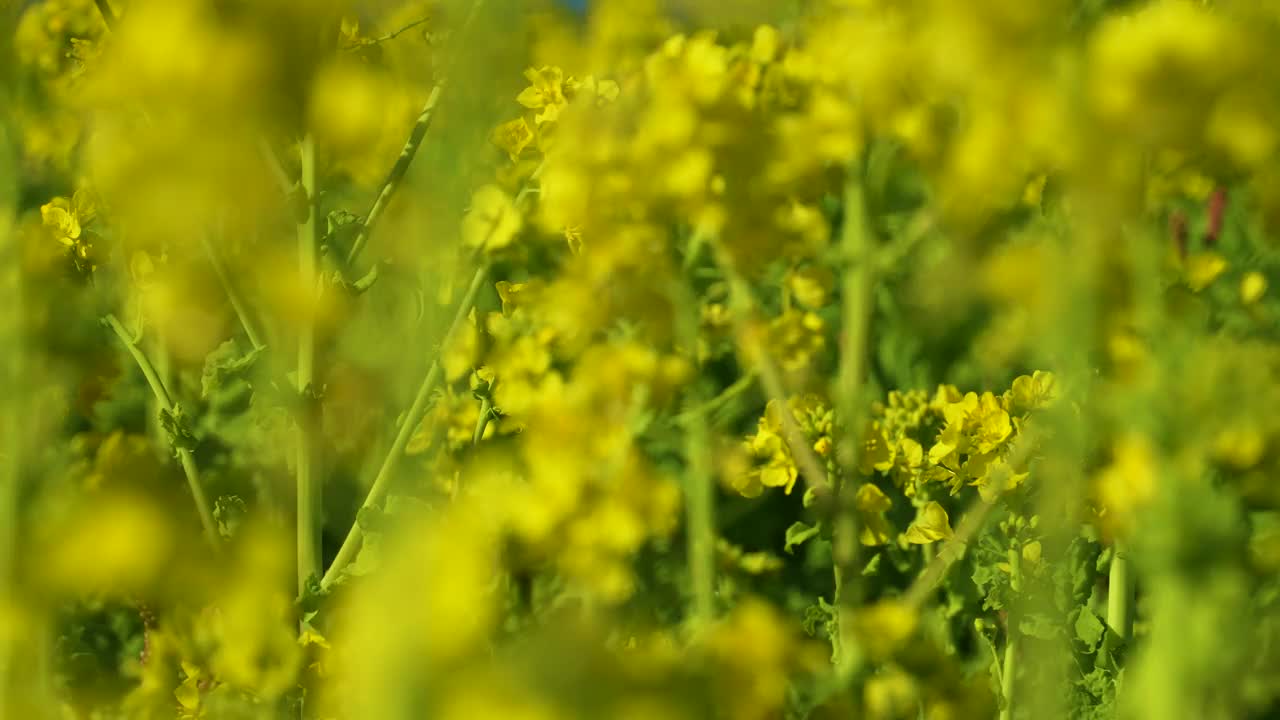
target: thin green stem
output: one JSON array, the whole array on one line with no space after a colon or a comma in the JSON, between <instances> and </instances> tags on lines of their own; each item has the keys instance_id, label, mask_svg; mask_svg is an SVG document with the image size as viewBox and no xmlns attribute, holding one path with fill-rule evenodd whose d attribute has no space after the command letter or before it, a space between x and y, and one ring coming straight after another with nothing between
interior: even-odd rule
<instances>
[{"instance_id":1,"label":"thin green stem","mask_svg":"<svg viewBox=\"0 0 1280 720\"><path fill-rule=\"evenodd\" d=\"M694 407L675 415L673 419L677 424L686 425L690 423L707 422L706 416L722 407L751 388L758 378L751 372L747 372L717 396Z\"/></svg>"},{"instance_id":2,"label":"thin green stem","mask_svg":"<svg viewBox=\"0 0 1280 720\"><path fill-rule=\"evenodd\" d=\"M443 88L443 83L436 85L430 93L400 154L383 183L370 209L366 214L346 258L347 267L353 266L366 245L369 234L384 212L392 197L399 188L431 125Z\"/></svg>"},{"instance_id":3,"label":"thin green stem","mask_svg":"<svg viewBox=\"0 0 1280 720\"><path fill-rule=\"evenodd\" d=\"M386 177L369 211L365 216L346 258L346 267L351 268L356 262L367 243L369 234L382 215L391 199L402 183L413 160L419 150L436 114L437 107L457 53L451 52L441 79L431 91L399 156ZM475 0L458 34L463 38L478 15L483 4L483 0Z\"/></svg>"},{"instance_id":4,"label":"thin green stem","mask_svg":"<svg viewBox=\"0 0 1280 720\"><path fill-rule=\"evenodd\" d=\"M174 410L173 400L151 362L136 344L123 326L113 314L109 314L103 320L109 326L132 356L147 382L155 398L164 412L172 414ZM215 548L219 546L219 538L209 502L204 491L192 453L187 448L178 448L177 453L198 511L207 540Z\"/></svg>"},{"instance_id":5,"label":"thin green stem","mask_svg":"<svg viewBox=\"0 0 1280 720\"><path fill-rule=\"evenodd\" d=\"M300 288L306 293L305 318L300 322L297 361L297 388L303 400L297 424L296 495L296 537L298 590L301 594L306 588L308 579L320 575L320 530L318 518L320 488L318 478L316 436L319 424L314 400L315 332L315 295L318 285L318 244L316 218L317 210L316 201L317 189L314 139L307 135L300 144L301 170L301 189L305 193L307 213L305 220L297 225Z\"/></svg>"},{"instance_id":6,"label":"thin green stem","mask_svg":"<svg viewBox=\"0 0 1280 720\"><path fill-rule=\"evenodd\" d=\"M419 423L425 415L430 397L439 382L442 373L439 358L433 361L424 378L410 407L405 414L396 436L381 465L361 508L374 508L381 504L390 486L394 471ZM362 529L358 523L353 523L332 564L324 574L321 585L326 588L339 578L343 571L355 558L363 537ZM483 263L477 270L467 291L459 304L452 323L442 343L445 348L466 319L488 277L489 267Z\"/></svg>"},{"instance_id":7,"label":"thin green stem","mask_svg":"<svg viewBox=\"0 0 1280 720\"><path fill-rule=\"evenodd\" d=\"M207 234L201 234L202 243L211 264L246 335L255 350L265 347L263 340L252 317L247 304L234 282L218 250Z\"/></svg>"}]
</instances>

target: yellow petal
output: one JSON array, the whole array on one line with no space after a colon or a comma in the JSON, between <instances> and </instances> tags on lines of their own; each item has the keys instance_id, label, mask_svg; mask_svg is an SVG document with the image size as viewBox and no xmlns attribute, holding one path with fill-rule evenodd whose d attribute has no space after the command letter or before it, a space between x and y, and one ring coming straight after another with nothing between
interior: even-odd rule
<instances>
[{"instance_id":1,"label":"yellow petal","mask_svg":"<svg viewBox=\"0 0 1280 720\"><path fill-rule=\"evenodd\" d=\"M905 537L908 542L915 544L927 544L950 537L954 534L949 522L949 518L947 513L941 505L934 501L930 501L920 511L916 519L905 533Z\"/></svg>"}]
</instances>

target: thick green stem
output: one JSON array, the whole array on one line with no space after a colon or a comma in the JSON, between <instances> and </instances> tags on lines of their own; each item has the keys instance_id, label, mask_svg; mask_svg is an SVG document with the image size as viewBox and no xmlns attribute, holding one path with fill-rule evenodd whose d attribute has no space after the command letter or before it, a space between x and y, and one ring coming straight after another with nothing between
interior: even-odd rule
<instances>
[{"instance_id":1,"label":"thick green stem","mask_svg":"<svg viewBox=\"0 0 1280 720\"><path fill-rule=\"evenodd\" d=\"M481 401L481 406L475 429L473 433L473 445L478 444L483 437L485 431L491 418L492 412L492 401L487 397Z\"/></svg>"},{"instance_id":2,"label":"thick green stem","mask_svg":"<svg viewBox=\"0 0 1280 720\"><path fill-rule=\"evenodd\" d=\"M320 575L320 531L318 516L320 490L318 477L316 435L319 428L314 383L315 347L315 303L318 284L318 240L316 230L316 198L317 190L314 140L309 135L301 143L301 189L305 193L307 214L305 220L297 225L300 286L305 294L304 316L299 327L297 366L297 388L302 398L297 424L296 493L296 529L297 575L299 593L305 591L308 579Z\"/></svg>"},{"instance_id":3,"label":"thick green stem","mask_svg":"<svg viewBox=\"0 0 1280 720\"><path fill-rule=\"evenodd\" d=\"M103 319L128 350L143 374L161 410L171 415L174 411L173 400L151 362L136 344L123 326L114 315L110 314ZM209 502L204 491L192 453L188 449L178 448L177 453L196 505L207 540L215 549L219 544L219 538Z\"/></svg>"},{"instance_id":4,"label":"thick green stem","mask_svg":"<svg viewBox=\"0 0 1280 720\"><path fill-rule=\"evenodd\" d=\"M1014 694L1020 645L1019 638L1020 633L1014 616L1011 612L1006 629L1006 640L1001 677L1001 688L1002 700L1000 720L1011 720L1014 703ZM1008 551L1011 579L1011 589L1015 599L1021 591L1022 584L1021 565L1021 549L1015 546Z\"/></svg>"},{"instance_id":5,"label":"thick green stem","mask_svg":"<svg viewBox=\"0 0 1280 720\"><path fill-rule=\"evenodd\" d=\"M439 359L435 359L432 363L421 384L411 406L405 414L396 436L381 465L361 508L374 508L381 504L390 486L394 471L419 423L425 415L430 397L442 375ZM321 585L326 588L332 584L355 557L363 537L363 532L358 523L353 523L332 564L324 574ZM488 265L482 265L476 272L466 293L459 304L452 323L442 343L442 347L447 347L451 339L466 320L467 316L488 276Z\"/></svg>"},{"instance_id":6,"label":"thick green stem","mask_svg":"<svg viewBox=\"0 0 1280 720\"><path fill-rule=\"evenodd\" d=\"M1104 639L1104 650L1108 656L1112 654L1116 640L1126 640L1132 632L1132 602L1134 590L1128 560L1128 547L1123 541L1117 540L1112 549L1112 557L1109 569L1107 623L1111 630Z\"/></svg>"}]
</instances>

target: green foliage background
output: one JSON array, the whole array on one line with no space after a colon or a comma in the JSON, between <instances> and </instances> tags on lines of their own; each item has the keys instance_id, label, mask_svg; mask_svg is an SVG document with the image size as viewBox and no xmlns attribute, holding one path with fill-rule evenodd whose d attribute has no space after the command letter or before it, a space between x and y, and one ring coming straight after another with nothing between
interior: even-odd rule
<instances>
[{"instance_id":1,"label":"green foliage background","mask_svg":"<svg viewBox=\"0 0 1280 720\"><path fill-rule=\"evenodd\" d=\"M129 0L0 1L0 716L20 718L1038 718L1266 718L1278 713L1279 424L1279 78L1270 50L1280 38L1280 2L1179 0L598 2L579 15L558 4L488 0Z\"/></svg>"}]
</instances>

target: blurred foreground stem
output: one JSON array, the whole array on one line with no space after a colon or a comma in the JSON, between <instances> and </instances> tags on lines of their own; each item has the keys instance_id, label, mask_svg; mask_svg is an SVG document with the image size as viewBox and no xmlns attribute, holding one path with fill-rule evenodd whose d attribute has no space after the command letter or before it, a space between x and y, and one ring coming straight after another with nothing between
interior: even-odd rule
<instances>
[{"instance_id":1,"label":"blurred foreground stem","mask_svg":"<svg viewBox=\"0 0 1280 720\"><path fill-rule=\"evenodd\" d=\"M693 589L693 616L695 628L701 629L714 619L715 549L715 491L713 479L710 441L705 414L698 412L685 427L687 468L686 477L689 570Z\"/></svg>"},{"instance_id":2,"label":"blurred foreground stem","mask_svg":"<svg viewBox=\"0 0 1280 720\"><path fill-rule=\"evenodd\" d=\"M174 403L151 362L136 344L123 326L113 314L109 314L103 320L110 327L131 354L151 389L162 411L171 415L174 413ZM176 450L199 514L205 535L210 544L216 548L220 543L210 506L201 483L198 471L190 450L180 447Z\"/></svg>"},{"instance_id":3,"label":"blurred foreground stem","mask_svg":"<svg viewBox=\"0 0 1280 720\"><path fill-rule=\"evenodd\" d=\"M840 348L838 370L834 390L836 417L843 423L844 437L835 442L839 469L832 481L835 512L832 538L834 589L833 602L837 609L837 663L846 677L855 671L859 663L857 649L842 620L846 609L856 607L859 601L857 588L850 588L847 579L857 574L859 545L852 498L857 490L852 481L859 462L863 405L863 390L875 260L872 254L875 247L873 232L868 223L861 162L855 162L848 168L843 200L844 217L840 239L843 264Z\"/></svg>"},{"instance_id":4,"label":"blurred foreground stem","mask_svg":"<svg viewBox=\"0 0 1280 720\"><path fill-rule=\"evenodd\" d=\"M412 404L402 420L398 432L381 465L370 489L360 509L373 508L381 504L388 490L397 464L403 456L409 441L425 414L430 397L440 380L442 372L439 358L433 361L422 382ZM333 562L322 578L321 587L326 588L339 578L345 567L353 561L362 541L363 533L358 521L353 523ZM451 325L441 343L441 347L447 347L451 339L465 321L481 289L488 279L489 267L483 263L477 270L466 293L460 302Z\"/></svg>"}]
</instances>

